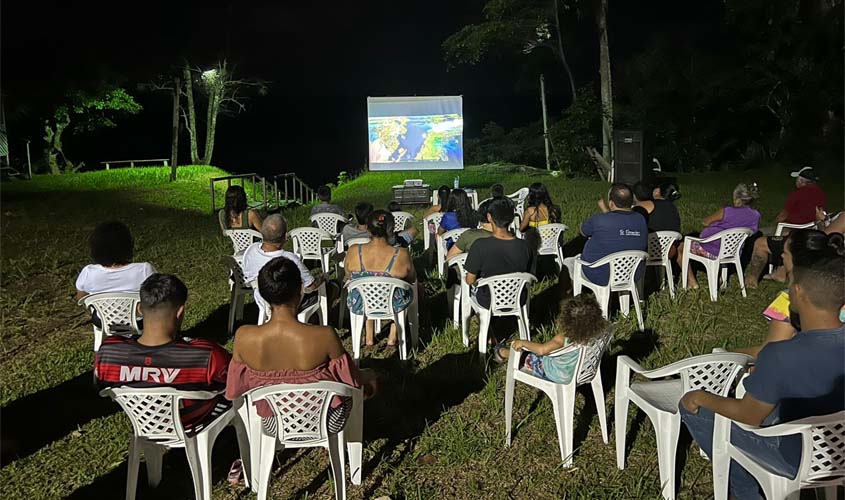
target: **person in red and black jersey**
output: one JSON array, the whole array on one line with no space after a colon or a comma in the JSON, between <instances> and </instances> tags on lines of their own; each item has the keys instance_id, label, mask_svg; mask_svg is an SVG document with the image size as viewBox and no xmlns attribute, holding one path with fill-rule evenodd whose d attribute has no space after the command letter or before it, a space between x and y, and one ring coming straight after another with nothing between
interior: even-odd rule
<instances>
[{"instance_id":1,"label":"person in red and black jersey","mask_svg":"<svg viewBox=\"0 0 845 500\"><path fill-rule=\"evenodd\" d=\"M156 273L148 277L140 286L140 311L144 318L144 330L141 336L110 336L105 339L95 358L94 375L99 385L106 387L124 386L137 387L171 387L183 390L219 390L225 388L227 371L231 356L224 348L209 340L181 337L179 333L184 316L187 297L187 287L176 276ZM183 425L187 428L205 422L215 409L220 410L231 404L222 396L206 401L183 400L181 415Z\"/></svg>"}]
</instances>

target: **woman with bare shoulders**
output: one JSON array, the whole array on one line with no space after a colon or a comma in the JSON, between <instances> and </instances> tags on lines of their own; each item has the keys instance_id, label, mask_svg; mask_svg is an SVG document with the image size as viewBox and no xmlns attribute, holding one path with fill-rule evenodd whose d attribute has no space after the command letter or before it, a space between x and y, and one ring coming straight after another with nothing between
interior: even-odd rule
<instances>
[{"instance_id":1,"label":"woman with bare shoulders","mask_svg":"<svg viewBox=\"0 0 845 500\"><path fill-rule=\"evenodd\" d=\"M272 311L269 321L261 326L245 325L237 330L227 377L226 398L233 400L255 388L278 384L301 384L322 381L339 382L363 389L365 398L375 393L375 374L369 370L359 370L346 352L333 328L300 323L297 319L298 306L303 294L299 269L293 262L283 257L277 257L267 263L259 273L258 284L261 295L270 306ZM263 400L256 404L257 413L264 418L272 417L272 411ZM339 401L333 407L341 406Z\"/></svg>"},{"instance_id":2,"label":"woman with bare shoulders","mask_svg":"<svg viewBox=\"0 0 845 500\"><path fill-rule=\"evenodd\" d=\"M376 210L369 214L367 228L371 237L370 243L360 245L352 245L347 252L344 265L349 280L366 277L391 277L414 283L416 279L414 267L409 251L405 248L391 245L390 239L394 232L394 220L391 213L383 210ZM413 299L411 292L397 288L392 298L394 309L398 312L408 307ZM348 295L347 305L354 314L361 314L363 310L363 299L356 289ZM367 346L374 346L374 328L373 321L367 321L365 328L366 333L365 340ZM395 324L391 324L390 332L387 343L388 347L395 347L397 343Z\"/></svg>"},{"instance_id":3,"label":"woman with bare shoulders","mask_svg":"<svg viewBox=\"0 0 845 500\"><path fill-rule=\"evenodd\" d=\"M225 196L225 203L224 208L219 211L218 217L221 228L224 231L230 229L253 229L260 232L262 222L262 218L257 211L248 208L247 197L243 187L234 185L228 187Z\"/></svg>"}]
</instances>

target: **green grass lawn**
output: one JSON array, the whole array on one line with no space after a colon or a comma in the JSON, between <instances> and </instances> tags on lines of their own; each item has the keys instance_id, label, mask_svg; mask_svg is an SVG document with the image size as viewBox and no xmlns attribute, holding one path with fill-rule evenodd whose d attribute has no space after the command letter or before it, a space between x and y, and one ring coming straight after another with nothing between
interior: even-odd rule
<instances>
[{"instance_id":1,"label":"green grass lawn","mask_svg":"<svg viewBox=\"0 0 845 500\"><path fill-rule=\"evenodd\" d=\"M209 209L208 178L227 174L215 167L180 167L179 182L168 183L168 168L123 169L5 182L2 186L2 275L0 282L0 371L3 463L0 472L0 498L118 498L124 494L129 423L112 402L99 398L92 382L92 333L87 314L72 300L75 276L88 261L86 238L97 222L120 218L132 228L136 243L136 260L151 262L158 270L179 275L190 289L185 332L231 345L226 330L228 295L226 275L218 257L232 252ZM578 396L574 425L576 453L572 470L561 467L549 400L518 384L514 409L514 445L504 449L503 370L461 346L460 333L445 320L446 301L441 280L427 276L421 301L422 344L412 360L404 363L380 350L366 351L361 365L377 370L383 377L381 394L365 405L364 485L348 488L350 498L373 498L385 494L395 498L658 498L660 490L653 430L640 413L628 426L628 467L617 471L612 428L610 445L602 443L592 395ZM735 281L716 303L709 302L706 290L680 292L673 302L666 291L650 296L646 308L646 333L638 333L634 318L618 318L617 334L602 365L609 421L612 425L615 356L624 353L653 368L719 346L728 348L760 342L767 328L760 312L781 287L769 282L742 298ZM509 193L538 180L547 183L571 230L596 210L596 200L607 191L607 183L553 177L542 171L490 164L457 172L368 173L335 189L335 201L350 210L362 199L385 207L391 196L390 187L408 177L422 177L435 188L461 175L461 185L484 191L500 181ZM678 203L686 231L700 230L701 219L728 201L736 182L757 180L761 186L760 212L769 224L782 205L792 180L784 173L762 172L692 174L679 176L683 197ZM271 479L274 498L326 498L333 494L325 451L284 451ZM163 481L156 491L146 487L142 472L138 498L191 498L191 477L182 451L166 455ZM548 338L559 298L555 282L549 277L533 289L531 320L534 337ZM236 456L234 433L227 431L218 441L213 458L214 498L251 498L251 494L226 484L225 473ZM685 453L679 498L694 499L712 496L710 466L696 453ZM843 207L841 178L825 185L833 212ZM291 228L307 224L308 206L286 210ZM414 248L419 276L426 276L420 248ZM257 309L248 306L246 320L255 320ZM349 350L348 334L341 334Z\"/></svg>"}]
</instances>

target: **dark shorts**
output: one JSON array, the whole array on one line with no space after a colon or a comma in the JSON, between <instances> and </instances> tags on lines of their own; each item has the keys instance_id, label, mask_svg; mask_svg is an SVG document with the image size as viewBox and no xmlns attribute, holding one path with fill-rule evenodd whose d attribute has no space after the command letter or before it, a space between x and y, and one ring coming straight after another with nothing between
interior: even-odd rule
<instances>
[{"instance_id":1,"label":"dark shorts","mask_svg":"<svg viewBox=\"0 0 845 500\"><path fill-rule=\"evenodd\" d=\"M783 264L782 255L786 238L785 236L769 236L767 239L767 244L771 254L769 262L775 266L779 266Z\"/></svg>"}]
</instances>

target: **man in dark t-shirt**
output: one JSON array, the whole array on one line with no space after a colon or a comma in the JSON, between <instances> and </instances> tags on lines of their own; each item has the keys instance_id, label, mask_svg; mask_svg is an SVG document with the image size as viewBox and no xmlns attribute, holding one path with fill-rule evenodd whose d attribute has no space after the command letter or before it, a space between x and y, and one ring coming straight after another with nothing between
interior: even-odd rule
<instances>
[{"instance_id":1,"label":"man in dark t-shirt","mask_svg":"<svg viewBox=\"0 0 845 500\"><path fill-rule=\"evenodd\" d=\"M213 342L203 339L192 339L178 336L184 315L188 288L175 276L156 273L147 278L140 287L141 311L144 318L144 333L139 336L108 336L95 356L94 374L99 386L107 387L127 386L140 388L155 387L171 387L184 390L220 390L225 389L227 370L231 356L225 349ZM187 429L205 421L232 405L222 395L214 399L202 401L182 400L183 406L180 411L182 423Z\"/></svg>"},{"instance_id":2,"label":"man in dark t-shirt","mask_svg":"<svg viewBox=\"0 0 845 500\"><path fill-rule=\"evenodd\" d=\"M642 215L632 210L634 200L631 188L625 184L614 184L611 188L609 194L609 209L607 213L596 214L585 221L581 226L582 235L589 238L581 255L582 260L591 263L613 253L630 250L636 250L647 251L648 243L648 228L645 220ZM595 269L589 268L582 268L585 276L593 283L599 285L607 285L609 278L609 266L605 265ZM637 272L637 279L641 278L645 268L641 265Z\"/></svg>"},{"instance_id":3,"label":"man in dark t-shirt","mask_svg":"<svg viewBox=\"0 0 845 500\"><path fill-rule=\"evenodd\" d=\"M492 226L492 236L476 240L470 248L465 265L467 285L474 285L479 279L516 272L529 272L532 262L533 254L527 242L517 238L509 232L507 228L513 219L513 207L509 202L502 198L491 200L487 213L487 220ZM476 291L476 301L483 307L488 308L490 304L490 293L488 287L482 287Z\"/></svg>"},{"instance_id":4,"label":"man in dark t-shirt","mask_svg":"<svg viewBox=\"0 0 845 500\"><path fill-rule=\"evenodd\" d=\"M742 399L719 396L702 390L693 391L684 395L680 403L680 417L702 450L710 457L712 451L715 413L744 424L763 427L815 416L827 415L845 410L845 329L839 319L839 313L845 298L845 261L841 255L832 255L793 268L792 282L789 289L790 319L799 330L792 339L767 343L758 354L753 372L744 382L746 393ZM731 431L731 443L781 476L794 478L801 460L801 437L797 435L778 437L762 437L734 426ZM732 461L729 474L730 491L734 498L759 498L758 487L753 477L738 464Z\"/></svg>"}]
</instances>

